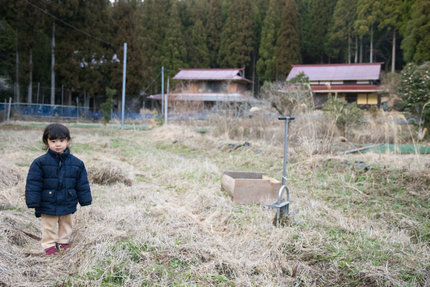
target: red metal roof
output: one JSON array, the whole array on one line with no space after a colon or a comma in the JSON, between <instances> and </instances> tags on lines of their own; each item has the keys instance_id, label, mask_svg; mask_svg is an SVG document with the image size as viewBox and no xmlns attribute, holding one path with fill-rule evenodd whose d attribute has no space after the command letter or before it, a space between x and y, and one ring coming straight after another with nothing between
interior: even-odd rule
<instances>
[{"instance_id":1,"label":"red metal roof","mask_svg":"<svg viewBox=\"0 0 430 287\"><path fill-rule=\"evenodd\" d=\"M244 68L240 68L238 69L182 69L172 78L175 80L233 80L243 80L249 82L253 82L242 76Z\"/></svg>"},{"instance_id":2,"label":"red metal roof","mask_svg":"<svg viewBox=\"0 0 430 287\"><path fill-rule=\"evenodd\" d=\"M358 64L330 64L308 65L293 65L292 69L287 77L287 81L295 77L302 72L308 77L310 81L331 81L354 80L378 80L380 77L380 72L382 63L360 63Z\"/></svg>"}]
</instances>

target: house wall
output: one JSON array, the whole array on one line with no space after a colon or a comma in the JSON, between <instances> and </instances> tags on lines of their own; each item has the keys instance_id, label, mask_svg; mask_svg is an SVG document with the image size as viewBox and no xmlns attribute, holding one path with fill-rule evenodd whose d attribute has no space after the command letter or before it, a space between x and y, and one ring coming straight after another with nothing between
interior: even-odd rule
<instances>
[{"instance_id":1,"label":"house wall","mask_svg":"<svg viewBox=\"0 0 430 287\"><path fill-rule=\"evenodd\" d=\"M170 101L168 105L169 105L169 112L178 113L200 113L203 111L204 107L204 103L201 101Z\"/></svg>"},{"instance_id":2,"label":"house wall","mask_svg":"<svg viewBox=\"0 0 430 287\"><path fill-rule=\"evenodd\" d=\"M229 87L228 92L231 93L237 93L244 94L248 92L249 92L246 85L243 84L238 82L232 82Z\"/></svg>"},{"instance_id":3,"label":"house wall","mask_svg":"<svg viewBox=\"0 0 430 287\"><path fill-rule=\"evenodd\" d=\"M377 105L378 103L378 95L374 93L367 94L361 93L357 95L357 104L360 105Z\"/></svg>"},{"instance_id":4,"label":"house wall","mask_svg":"<svg viewBox=\"0 0 430 287\"><path fill-rule=\"evenodd\" d=\"M247 92L247 87L243 84L238 82L224 81L183 81L179 87L175 89L175 93L239 93L243 94L243 93Z\"/></svg>"},{"instance_id":5,"label":"house wall","mask_svg":"<svg viewBox=\"0 0 430 287\"><path fill-rule=\"evenodd\" d=\"M343 93L339 92L338 94L337 92L337 97L345 99L348 103L351 103L355 102L360 106L379 106L380 102L378 94L374 93ZM315 108L322 108L327 101L328 97L328 93L313 93Z\"/></svg>"}]
</instances>

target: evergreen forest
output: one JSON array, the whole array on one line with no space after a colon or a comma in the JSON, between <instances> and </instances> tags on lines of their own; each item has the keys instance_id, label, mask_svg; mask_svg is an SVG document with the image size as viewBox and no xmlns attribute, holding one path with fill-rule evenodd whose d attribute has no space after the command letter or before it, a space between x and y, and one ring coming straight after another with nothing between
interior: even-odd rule
<instances>
[{"instance_id":1,"label":"evergreen forest","mask_svg":"<svg viewBox=\"0 0 430 287\"><path fill-rule=\"evenodd\" d=\"M58 104L60 93L70 102L85 94L86 105L94 95L104 95L107 87L121 92L122 84L124 43L127 43L127 95L141 99L151 94L160 92L160 69L165 66L165 78L171 78L181 68L234 68L245 67L245 77L254 81L255 92L266 81L284 81L293 64L384 62L385 72L401 71L408 63L422 64L430 59L430 1L426 0L131 0L51 0L0 0L0 93L2 101L12 95L15 102L37 102L35 89L43 90L48 95L44 103Z\"/></svg>"}]
</instances>

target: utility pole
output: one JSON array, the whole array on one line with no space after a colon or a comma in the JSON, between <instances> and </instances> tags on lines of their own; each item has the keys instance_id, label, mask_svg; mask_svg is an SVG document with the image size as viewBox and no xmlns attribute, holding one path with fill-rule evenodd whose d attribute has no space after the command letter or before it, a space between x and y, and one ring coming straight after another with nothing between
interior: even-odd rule
<instances>
[{"instance_id":1,"label":"utility pole","mask_svg":"<svg viewBox=\"0 0 430 287\"><path fill-rule=\"evenodd\" d=\"M164 124L167 125L168 119L168 103L169 87L169 77L167 80L167 94L166 94L164 107L165 109L165 117Z\"/></svg>"},{"instance_id":2,"label":"utility pole","mask_svg":"<svg viewBox=\"0 0 430 287\"><path fill-rule=\"evenodd\" d=\"M126 69L127 51L127 44L128 43L124 42L124 47L123 66L123 79L122 96L121 115L121 129L125 128L124 127L124 122L125 104L125 99L126 81Z\"/></svg>"},{"instance_id":3,"label":"utility pole","mask_svg":"<svg viewBox=\"0 0 430 287\"><path fill-rule=\"evenodd\" d=\"M10 96L9 99L9 103L7 113L7 122L8 124L10 120L11 106L12 99ZM5 110L6 112L6 109Z\"/></svg>"},{"instance_id":4,"label":"utility pole","mask_svg":"<svg viewBox=\"0 0 430 287\"><path fill-rule=\"evenodd\" d=\"M32 84L33 78L33 59L32 61L33 55L32 48L30 48L29 55L29 67L30 65L29 79L28 92L27 99L27 103L32 103L32 92L33 88Z\"/></svg>"},{"instance_id":5,"label":"utility pole","mask_svg":"<svg viewBox=\"0 0 430 287\"><path fill-rule=\"evenodd\" d=\"M162 66L161 73L162 80L161 81L161 89L162 93L161 100L161 113L163 116L164 110L164 66Z\"/></svg>"},{"instance_id":6,"label":"utility pole","mask_svg":"<svg viewBox=\"0 0 430 287\"><path fill-rule=\"evenodd\" d=\"M55 105L55 72L54 68L55 64L55 21L53 21L52 32L51 54L51 99L50 101L51 105Z\"/></svg>"},{"instance_id":7,"label":"utility pole","mask_svg":"<svg viewBox=\"0 0 430 287\"><path fill-rule=\"evenodd\" d=\"M39 100L40 88L40 82L38 82L37 91L36 103L39 104Z\"/></svg>"}]
</instances>

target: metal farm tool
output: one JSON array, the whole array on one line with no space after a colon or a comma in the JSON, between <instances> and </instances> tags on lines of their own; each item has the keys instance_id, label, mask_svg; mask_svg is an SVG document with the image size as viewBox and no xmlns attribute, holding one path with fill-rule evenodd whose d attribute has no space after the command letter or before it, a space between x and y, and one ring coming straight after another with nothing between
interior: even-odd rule
<instances>
[{"instance_id":1,"label":"metal farm tool","mask_svg":"<svg viewBox=\"0 0 430 287\"><path fill-rule=\"evenodd\" d=\"M295 117L286 116L286 117L283 116L278 118L280 120L285 120L285 129L284 148L283 171L282 181L282 185L279 190L278 196L278 200L269 206L269 208L276 208L277 210L276 219L274 220L274 224L277 225L281 223L283 216L287 216L289 212L290 196L289 189L286 183L287 157L288 145L287 147L288 141L288 131L289 121L295 120Z\"/></svg>"}]
</instances>

